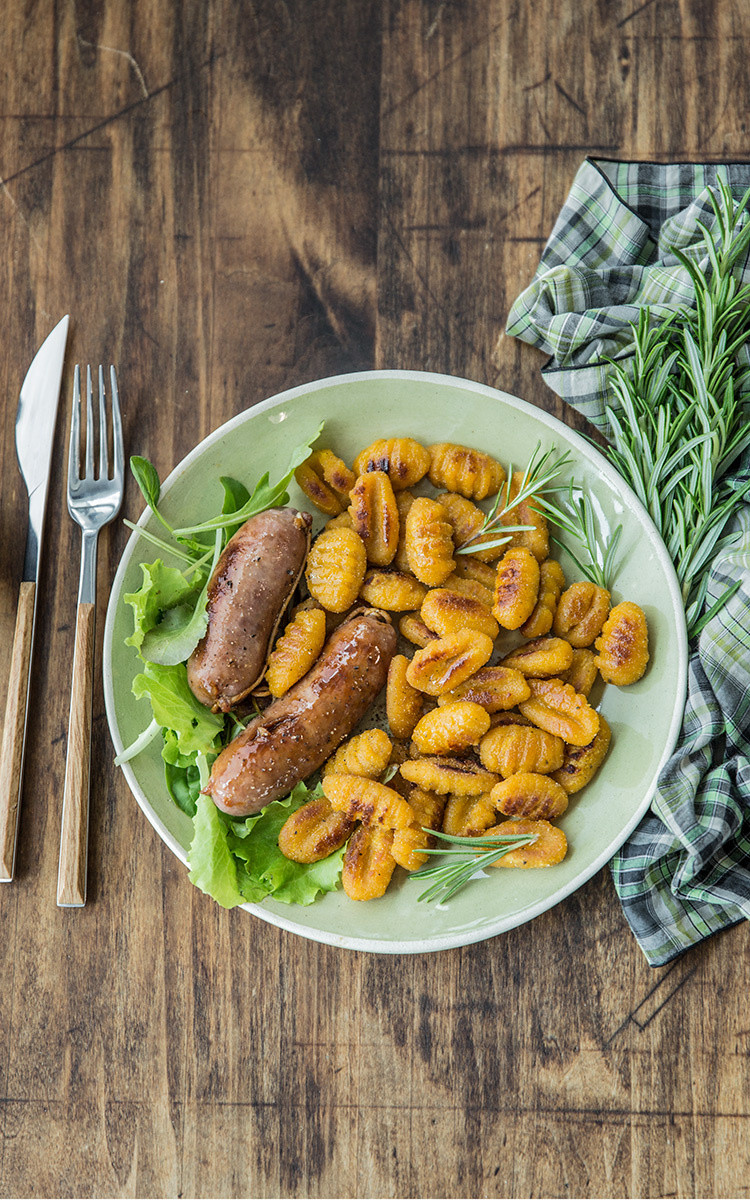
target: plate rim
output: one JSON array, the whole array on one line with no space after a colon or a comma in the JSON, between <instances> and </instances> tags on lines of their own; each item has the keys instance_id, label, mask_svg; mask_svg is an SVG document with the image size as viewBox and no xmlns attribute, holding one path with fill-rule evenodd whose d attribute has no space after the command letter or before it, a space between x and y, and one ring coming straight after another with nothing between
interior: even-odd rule
<instances>
[{"instance_id":1,"label":"plate rim","mask_svg":"<svg viewBox=\"0 0 750 1200\"><path fill-rule=\"evenodd\" d=\"M583 887L613 856L643 818L654 795L662 769L673 752L682 726L687 689L688 645L684 606L674 566L664 543L649 514L632 488L608 461L600 449L548 411L505 391L464 377L434 372L394 368L352 372L326 377L293 387L251 405L210 432L178 462L161 485L161 495L167 494L198 456L253 417L318 390L373 380L412 380L467 390L504 401L507 405L541 422L553 431L562 426L574 449L584 450L587 457L593 452L609 482L641 519L651 526L677 618L678 682L677 697L663 753L654 774L654 780L632 817L609 844L582 872L552 895L480 930L467 930L443 934L430 939L388 941L339 934L298 925L294 920L264 907L262 903L246 903L238 907L274 926L316 942L343 949L393 955L436 952L484 942L529 922ZM111 664L115 615L124 577L140 540L136 531L132 531L120 558L110 590L104 628L101 668L107 725L117 755L124 749L116 719L114 679ZM129 761L119 767L139 807L168 848L187 867L187 852L160 819L137 780ZM135 527L146 525L151 511L146 504Z\"/></svg>"}]
</instances>

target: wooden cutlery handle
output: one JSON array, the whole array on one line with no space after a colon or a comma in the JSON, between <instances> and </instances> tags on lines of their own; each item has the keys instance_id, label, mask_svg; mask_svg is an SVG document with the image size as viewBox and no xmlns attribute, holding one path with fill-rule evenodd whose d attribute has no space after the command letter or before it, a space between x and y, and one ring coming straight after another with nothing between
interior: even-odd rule
<instances>
[{"instance_id":1,"label":"wooden cutlery handle","mask_svg":"<svg viewBox=\"0 0 750 1200\"><path fill-rule=\"evenodd\" d=\"M24 748L29 676L33 638L36 583L25 581L20 586L3 732L2 748L0 752L0 881L9 881L13 879Z\"/></svg>"},{"instance_id":2,"label":"wooden cutlery handle","mask_svg":"<svg viewBox=\"0 0 750 1200\"><path fill-rule=\"evenodd\" d=\"M81 907L86 901L91 736L94 652L95 648L95 604L79 603L77 611L76 629L61 834L57 898L58 907Z\"/></svg>"}]
</instances>

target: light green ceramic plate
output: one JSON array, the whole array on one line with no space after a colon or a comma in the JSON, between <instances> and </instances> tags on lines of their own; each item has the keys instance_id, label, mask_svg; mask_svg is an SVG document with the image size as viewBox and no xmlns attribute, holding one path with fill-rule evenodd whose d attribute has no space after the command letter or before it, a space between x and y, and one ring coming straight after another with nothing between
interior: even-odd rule
<instances>
[{"instance_id":1,"label":"light green ceramic plate","mask_svg":"<svg viewBox=\"0 0 750 1200\"><path fill-rule=\"evenodd\" d=\"M577 889L610 859L647 810L661 766L675 745L684 706L687 658L684 613L675 573L655 528L632 492L598 452L554 418L512 396L469 381L426 373L387 371L339 376L294 389L253 407L210 435L175 468L163 487L163 511L176 527L196 523L221 507L220 475L231 475L251 485L268 469L273 481L284 473L291 450L313 434L322 419L326 424L320 444L332 447L347 461L378 436L409 435L426 444L448 440L484 449L506 464L525 465L538 442L574 454L574 477L588 489L606 526L623 525L613 599L633 599L645 609L650 629L651 661L643 680L628 688L604 687L600 707L613 729L612 749L599 775L573 802L561 822L569 842L569 854L559 866L542 870L491 870L443 905L417 903L420 886L399 869L384 899L367 903L352 902L341 893L329 894L307 908L268 901L244 907L260 918L311 939L342 947L388 953L414 953L454 947L486 939L532 919ZM131 630L131 612L121 597L141 585L140 563L156 557L146 540L132 535L115 577L106 623L103 669L107 715L117 753L130 744L150 720L148 702L132 698L131 682L139 667L135 652L123 642ZM172 803L165 789L159 746L154 744L122 769L143 812L178 858L185 864L192 824ZM145 512L139 523L159 533L157 522ZM293 489L290 503L309 508L302 494Z\"/></svg>"}]
</instances>

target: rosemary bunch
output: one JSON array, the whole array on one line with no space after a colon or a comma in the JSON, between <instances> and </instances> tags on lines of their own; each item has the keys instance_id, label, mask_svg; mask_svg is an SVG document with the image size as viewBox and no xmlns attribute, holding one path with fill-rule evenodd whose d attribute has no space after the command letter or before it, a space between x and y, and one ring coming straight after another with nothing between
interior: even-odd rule
<instances>
[{"instance_id":1,"label":"rosemary bunch","mask_svg":"<svg viewBox=\"0 0 750 1200\"><path fill-rule=\"evenodd\" d=\"M634 328L634 354L631 372L612 362L611 387L619 406L605 408L611 432L610 458L635 491L657 526L676 568L684 600L689 637L694 637L740 585L727 590L707 613L703 613L710 569L715 556L734 542L736 536L726 526L750 491L750 472L739 473L741 455L750 447L750 368L739 361L750 336L750 287L736 277L750 250L750 221L746 220L750 191L736 204L727 185L720 180L718 193L709 192L717 223L711 231L701 224L706 270L679 251L674 252L691 279L695 293L695 308L682 308L660 323L653 323L646 308Z\"/></svg>"}]
</instances>

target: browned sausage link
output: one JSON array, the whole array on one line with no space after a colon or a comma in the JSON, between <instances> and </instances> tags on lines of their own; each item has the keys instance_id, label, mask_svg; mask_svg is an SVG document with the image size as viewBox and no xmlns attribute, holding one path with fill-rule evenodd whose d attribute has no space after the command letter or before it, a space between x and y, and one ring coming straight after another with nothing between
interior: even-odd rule
<instances>
[{"instance_id":1,"label":"browned sausage link","mask_svg":"<svg viewBox=\"0 0 750 1200\"><path fill-rule=\"evenodd\" d=\"M207 631L188 661L188 682L197 699L214 710L227 712L249 694L263 675L269 650L279 622L301 575L309 546L311 519L309 514L289 508L274 508L250 518L227 543L209 583L207 608L209 619Z\"/></svg>"},{"instance_id":2,"label":"browned sausage link","mask_svg":"<svg viewBox=\"0 0 750 1200\"><path fill-rule=\"evenodd\" d=\"M255 813L270 802L288 794L294 785L317 770L358 723L386 682L388 667L396 647L396 634L385 613L370 609L357 612L333 631L318 660L306 676L256 718L216 758L206 790L220 809L236 817Z\"/></svg>"}]
</instances>

